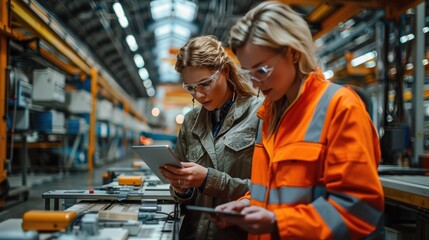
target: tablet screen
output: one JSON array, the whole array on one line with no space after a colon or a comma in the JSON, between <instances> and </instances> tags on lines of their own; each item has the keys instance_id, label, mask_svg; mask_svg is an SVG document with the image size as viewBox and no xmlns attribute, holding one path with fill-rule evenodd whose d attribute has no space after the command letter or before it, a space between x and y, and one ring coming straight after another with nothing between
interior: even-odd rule
<instances>
[{"instance_id":1,"label":"tablet screen","mask_svg":"<svg viewBox=\"0 0 429 240\"><path fill-rule=\"evenodd\" d=\"M213 209L215 208L203 207L199 206L187 205L186 208L191 211L196 211L213 215L218 216L238 217L244 217L245 215L238 212L232 211L220 211Z\"/></svg>"},{"instance_id":2,"label":"tablet screen","mask_svg":"<svg viewBox=\"0 0 429 240\"><path fill-rule=\"evenodd\" d=\"M167 145L150 145L146 146L140 145L138 146L132 146L132 148L141 158L148 166L157 177L164 183L169 183L169 181L163 177L159 170L159 168L167 164L175 167L182 168L181 162L177 158L171 148Z\"/></svg>"}]
</instances>

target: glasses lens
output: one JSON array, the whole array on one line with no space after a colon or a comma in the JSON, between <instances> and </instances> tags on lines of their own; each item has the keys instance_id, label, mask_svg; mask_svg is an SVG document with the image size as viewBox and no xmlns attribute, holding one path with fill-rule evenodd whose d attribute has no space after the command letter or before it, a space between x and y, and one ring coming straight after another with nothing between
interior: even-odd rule
<instances>
[{"instance_id":1,"label":"glasses lens","mask_svg":"<svg viewBox=\"0 0 429 240\"><path fill-rule=\"evenodd\" d=\"M268 77L270 74L272 69L267 66L263 66L255 70L253 73L254 80L259 82L263 81L268 78Z\"/></svg>"},{"instance_id":2,"label":"glasses lens","mask_svg":"<svg viewBox=\"0 0 429 240\"><path fill-rule=\"evenodd\" d=\"M183 90L184 89L191 94L194 94L195 92L195 87L192 85L188 85L184 83L182 85Z\"/></svg>"},{"instance_id":3,"label":"glasses lens","mask_svg":"<svg viewBox=\"0 0 429 240\"><path fill-rule=\"evenodd\" d=\"M188 92L191 94L195 94L197 90L201 92L208 92L211 88L212 87L215 80L219 77L220 71L221 70L218 70L211 76L207 79L197 83L191 84L182 83L182 87Z\"/></svg>"}]
</instances>

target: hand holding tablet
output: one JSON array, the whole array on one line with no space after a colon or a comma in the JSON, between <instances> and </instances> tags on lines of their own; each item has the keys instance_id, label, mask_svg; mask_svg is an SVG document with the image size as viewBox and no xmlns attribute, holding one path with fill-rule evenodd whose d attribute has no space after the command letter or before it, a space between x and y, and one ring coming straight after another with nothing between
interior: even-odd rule
<instances>
[{"instance_id":1,"label":"hand holding tablet","mask_svg":"<svg viewBox=\"0 0 429 240\"><path fill-rule=\"evenodd\" d=\"M167 145L150 145L146 146L141 145L137 146L132 146L132 148L142 159L159 179L164 183L170 183L161 173L159 169L165 165L170 165L179 168L183 167L181 163L177 158L171 148Z\"/></svg>"},{"instance_id":2,"label":"hand holding tablet","mask_svg":"<svg viewBox=\"0 0 429 240\"><path fill-rule=\"evenodd\" d=\"M213 216L218 216L233 217L237 217L241 218L245 216L245 215L235 211L220 211L213 209L215 208L204 207L198 206L188 205L187 204L186 209L191 211L195 211L212 215Z\"/></svg>"}]
</instances>

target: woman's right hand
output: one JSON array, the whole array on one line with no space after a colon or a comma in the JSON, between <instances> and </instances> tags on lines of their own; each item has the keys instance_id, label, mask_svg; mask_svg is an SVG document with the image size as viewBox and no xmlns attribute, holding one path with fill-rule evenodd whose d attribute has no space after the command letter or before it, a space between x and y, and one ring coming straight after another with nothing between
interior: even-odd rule
<instances>
[{"instance_id":1,"label":"woman's right hand","mask_svg":"<svg viewBox=\"0 0 429 240\"><path fill-rule=\"evenodd\" d=\"M220 205L219 205L214 209L221 211L233 211L240 212L246 207L250 206L250 201L247 199L242 199L238 201L233 201Z\"/></svg>"},{"instance_id":2,"label":"woman's right hand","mask_svg":"<svg viewBox=\"0 0 429 240\"><path fill-rule=\"evenodd\" d=\"M250 205L250 201L247 199L241 199L243 200L229 202L221 205L218 205L215 209L215 210L224 211L232 211L241 212L241 210ZM230 226L231 224L223 220L219 217L215 216L211 216L210 219L213 223L214 223L221 229L225 228Z\"/></svg>"}]
</instances>

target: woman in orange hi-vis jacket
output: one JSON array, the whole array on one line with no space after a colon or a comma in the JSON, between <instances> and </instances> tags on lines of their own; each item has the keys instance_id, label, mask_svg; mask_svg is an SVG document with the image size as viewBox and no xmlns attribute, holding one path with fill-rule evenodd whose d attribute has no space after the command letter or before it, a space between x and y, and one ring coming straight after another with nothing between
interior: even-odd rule
<instances>
[{"instance_id":1,"label":"woman in orange hi-vis jacket","mask_svg":"<svg viewBox=\"0 0 429 240\"><path fill-rule=\"evenodd\" d=\"M362 102L353 90L327 81L316 63L315 50L308 24L287 5L274 1L266 1L253 8L232 27L230 43L240 62L244 73L248 74L248 79L265 94L266 99L257 114L261 121L261 140L256 144L253 157L250 192L238 200L217 206L217 210L229 211L234 210L245 214L244 218L236 217L220 217L211 219L220 226L237 225L249 232L249 239L361 239L369 236L374 237L382 230L384 201L382 187L378 177L377 169L380 159L380 151L378 135Z\"/></svg>"}]
</instances>

